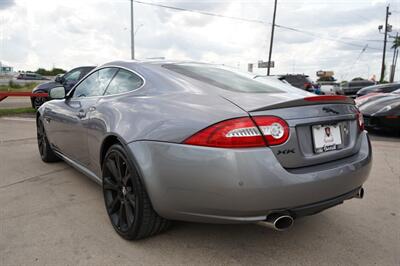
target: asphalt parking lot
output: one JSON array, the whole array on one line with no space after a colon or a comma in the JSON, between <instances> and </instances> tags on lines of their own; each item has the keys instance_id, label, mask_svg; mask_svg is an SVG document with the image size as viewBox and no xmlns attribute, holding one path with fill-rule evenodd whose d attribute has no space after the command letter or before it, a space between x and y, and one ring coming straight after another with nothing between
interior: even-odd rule
<instances>
[{"instance_id":1,"label":"asphalt parking lot","mask_svg":"<svg viewBox=\"0 0 400 266\"><path fill-rule=\"evenodd\" d=\"M317 215L297 220L293 228L285 232L276 232L256 224L244 225L219 225L176 222L170 230L158 236L137 242L129 242L122 239L114 232L106 214L100 187L81 174L64 163L46 164L41 161L37 149L35 134L35 124L33 118L0 118L0 265L125 265L148 264L155 265L174 264L222 264L271 265L282 264L315 265L400 265L400 138L383 135L371 135L374 159L371 176L365 185L365 198L361 200L353 199L335 208L327 210Z\"/></svg>"},{"instance_id":2,"label":"asphalt parking lot","mask_svg":"<svg viewBox=\"0 0 400 266\"><path fill-rule=\"evenodd\" d=\"M16 108L20 108L31 107L32 105L29 97L7 97L7 98L1 101L0 102L0 109L5 109L12 108L12 109Z\"/></svg>"}]
</instances>

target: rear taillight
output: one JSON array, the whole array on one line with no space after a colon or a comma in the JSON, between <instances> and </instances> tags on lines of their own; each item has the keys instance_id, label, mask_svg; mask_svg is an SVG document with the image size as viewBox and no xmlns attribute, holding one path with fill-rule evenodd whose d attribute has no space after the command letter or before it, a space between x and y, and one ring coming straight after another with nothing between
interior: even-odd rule
<instances>
[{"instance_id":1,"label":"rear taillight","mask_svg":"<svg viewBox=\"0 0 400 266\"><path fill-rule=\"evenodd\" d=\"M286 122L282 119L278 117L270 116L257 116L259 117L254 117L254 119L256 123L262 132L266 140L268 146L274 145L278 145L284 143L288 139L289 135L289 128Z\"/></svg>"},{"instance_id":2,"label":"rear taillight","mask_svg":"<svg viewBox=\"0 0 400 266\"><path fill-rule=\"evenodd\" d=\"M270 145L276 145L284 143L288 139L289 133L289 128L286 122L278 117L270 116L259 116L252 119L250 117L236 118L220 122L198 132L184 141L184 144L213 147L228 148L237 148L264 147Z\"/></svg>"},{"instance_id":3,"label":"rear taillight","mask_svg":"<svg viewBox=\"0 0 400 266\"><path fill-rule=\"evenodd\" d=\"M365 127L364 125L364 121L362 113L357 109L356 118L357 116L358 127L360 131L363 131Z\"/></svg>"}]
</instances>

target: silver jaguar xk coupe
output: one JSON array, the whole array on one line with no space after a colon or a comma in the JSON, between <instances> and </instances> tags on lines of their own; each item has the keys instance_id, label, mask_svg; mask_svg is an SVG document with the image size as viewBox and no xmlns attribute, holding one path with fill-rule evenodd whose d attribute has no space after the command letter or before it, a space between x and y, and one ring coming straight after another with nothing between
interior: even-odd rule
<instances>
[{"instance_id":1,"label":"silver jaguar xk coupe","mask_svg":"<svg viewBox=\"0 0 400 266\"><path fill-rule=\"evenodd\" d=\"M39 151L43 161L50 162L62 159L102 185L106 210L117 233L127 239L138 239L154 235L167 229L171 220L217 223L249 223L258 222L277 230L283 230L291 226L296 218L314 214L339 204L348 199L363 197L363 185L370 171L371 161L371 147L361 116L352 99L342 96L317 96L270 78L252 75L218 65L183 62L160 62L119 61L106 64L91 71L66 96L63 86L50 90L50 97L54 99L42 105L37 113L37 132Z\"/></svg>"}]
</instances>

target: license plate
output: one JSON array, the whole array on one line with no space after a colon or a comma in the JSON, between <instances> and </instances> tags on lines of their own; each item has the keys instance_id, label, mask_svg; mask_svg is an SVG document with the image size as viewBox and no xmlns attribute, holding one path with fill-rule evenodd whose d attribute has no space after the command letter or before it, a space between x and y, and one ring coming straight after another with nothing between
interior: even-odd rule
<instances>
[{"instance_id":1,"label":"license plate","mask_svg":"<svg viewBox=\"0 0 400 266\"><path fill-rule=\"evenodd\" d=\"M312 126L313 135L315 152L318 153L326 152L338 149L338 146L342 144L342 142L340 126L336 124L332 125L316 125Z\"/></svg>"}]
</instances>

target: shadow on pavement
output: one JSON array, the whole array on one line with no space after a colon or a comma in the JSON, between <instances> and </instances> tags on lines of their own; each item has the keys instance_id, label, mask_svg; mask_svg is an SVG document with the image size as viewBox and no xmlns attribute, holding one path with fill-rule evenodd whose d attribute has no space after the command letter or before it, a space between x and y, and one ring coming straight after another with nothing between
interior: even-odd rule
<instances>
[{"instance_id":1,"label":"shadow on pavement","mask_svg":"<svg viewBox=\"0 0 400 266\"><path fill-rule=\"evenodd\" d=\"M400 142L400 132L386 130L369 129L367 130L372 141L391 141Z\"/></svg>"}]
</instances>

